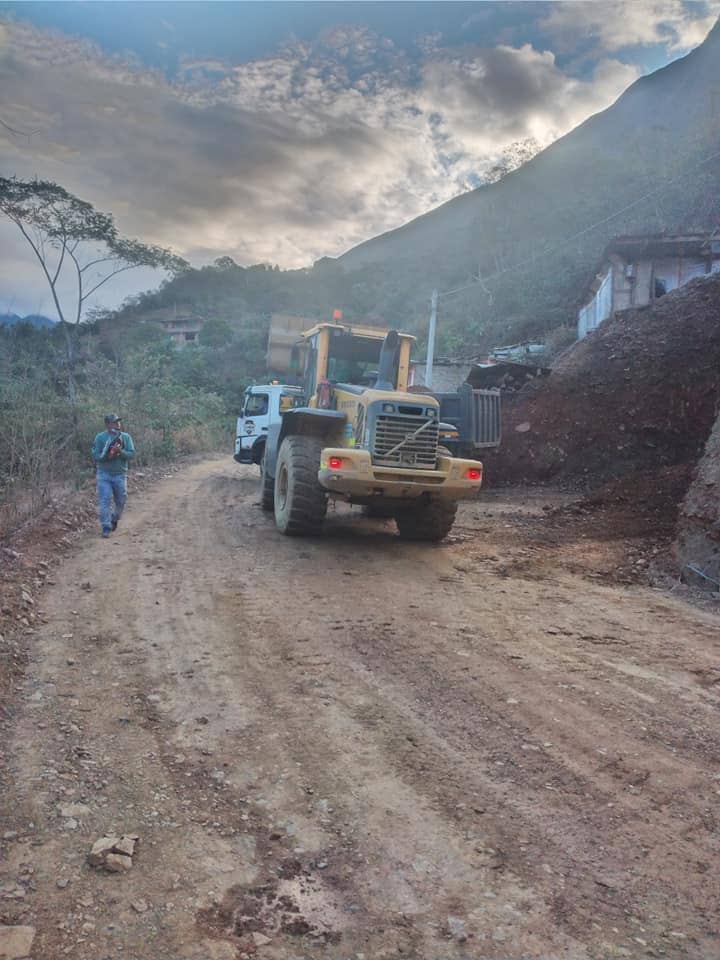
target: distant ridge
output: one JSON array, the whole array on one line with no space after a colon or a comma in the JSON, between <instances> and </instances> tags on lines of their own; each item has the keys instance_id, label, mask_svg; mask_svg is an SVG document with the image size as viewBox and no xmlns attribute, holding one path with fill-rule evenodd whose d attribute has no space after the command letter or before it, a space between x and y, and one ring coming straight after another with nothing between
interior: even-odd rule
<instances>
[{"instance_id":1,"label":"distant ridge","mask_svg":"<svg viewBox=\"0 0 720 960\"><path fill-rule=\"evenodd\" d=\"M22 317L16 314L10 313L0 314L0 325L9 326L14 326L20 323L28 323L39 329L46 328L50 328L56 325L57 321L40 314L33 314Z\"/></svg>"}]
</instances>

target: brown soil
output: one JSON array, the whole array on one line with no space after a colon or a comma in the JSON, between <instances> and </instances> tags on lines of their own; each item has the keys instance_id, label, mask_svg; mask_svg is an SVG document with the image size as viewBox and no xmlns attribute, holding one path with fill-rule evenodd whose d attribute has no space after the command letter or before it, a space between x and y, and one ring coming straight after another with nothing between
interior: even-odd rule
<instances>
[{"instance_id":1,"label":"brown soil","mask_svg":"<svg viewBox=\"0 0 720 960\"><path fill-rule=\"evenodd\" d=\"M35 601L35 619L17 639L26 660L0 721L6 756L2 771L0 921L36 926L34 960L180 960L406 958L425 960L636 957L705 958L718 954L717 708L720 701L720 638L717 617L636 581L654 547L643 533L609 520L610 501L576 511L568 496L552 491L494 491L462 509L452 538L441 546L401 543L388 522L365 520L343 508L331 513L322 539L283 539L258 506L255 474L224 459L201 462L133 497L120 531L107 542L90 533L80 536ZM134 867L126 874L100 874L85 863L92 841L109 832L140 835Z\"/></svg>"},{"instance_id":2,"label":"brown soil","mask_svg":"<svg viewBox=\"0 0 720 960\"><path fill-rule=\"evenodd\" d=\"M677 555L680 564L689 564L704 571L714 581L706 582L706 587L720 582L720 415L706 445L692 484L682 505L678 528Z\"/></svg>"},{"instance_id":3,"label":"brown soil","mask_svg":"<svg viewBox=\"0 0 720 960\"><path fill-rule=\"evenodd\" d=\"M613 479L639 473L649 477L652 472L696 462L709 435L717 413L720 390L720 276L697 280L658 301L655 306L617 314L566 353L548 378L530 384L504 408L503 444L497 454L486 457L488 474L492 480L581 478L590 488Z\"/></svg>"}]
</instances>

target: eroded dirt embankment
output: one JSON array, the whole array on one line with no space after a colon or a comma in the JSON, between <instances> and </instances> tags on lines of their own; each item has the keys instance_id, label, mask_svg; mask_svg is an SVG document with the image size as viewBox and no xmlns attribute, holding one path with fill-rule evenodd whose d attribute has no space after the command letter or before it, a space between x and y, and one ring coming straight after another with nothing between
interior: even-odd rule
<instances>
[{"instance_id":1,"label":"eroded dirt embankment","mask_svg":"<svg viewBox=\"0 0 720 960\"><path fill-rule=\"evenodd\" d=\"M716 419L720 394L720 275L694 282L656 302L655 306L616 314L566 353L549 378L531 384L504 408L504 441L498 453L487 457L490 478L501 480L580 478L592 486L633 474L641 478L655 475L672 477L697 461Z\"/></svg>"},{"instance_id":2,"label":"eroded dirt embankment","mask_svg":"<svg viewBox=\"0 0 720 960\"><path fill-rule=\"evenodd\" d=\"M35 928L34 960L118 958L140 960L232 960L255 955L273 960L405 957L424 960L639 957L706 958L716 950L718 921L717 724L720 678L717 620L656 590L611 582L615 569L636 545L631 536L609 539L579 515L569 523L553 510L562 494L496 493L464 508L451 540L440 547L402 543L388 524L331 512L323 538L305 541L282 539L258 507L252 471L218 460L196 465L133 499L119 533L108 542L88 535L53 574L26 638L30 663L0 722L7 761L2 768L0 921ZM140 835L131 871L113 875L95 871L85 860L93 840L108 832Z\"/></svg>"},{"instance_id":3,"label":"eroded dirt embankment","mask_svg":"<svg viewBox=\"0 0 720 960\"><path fill-rule=\"evenodd\" d=\"M678 528L677 555L680 564L690 565L703 571L704 575L713 579L705 587L720 584L720 415L711 433L689 489L681 507Z\"/></svg>"}]
</instances>

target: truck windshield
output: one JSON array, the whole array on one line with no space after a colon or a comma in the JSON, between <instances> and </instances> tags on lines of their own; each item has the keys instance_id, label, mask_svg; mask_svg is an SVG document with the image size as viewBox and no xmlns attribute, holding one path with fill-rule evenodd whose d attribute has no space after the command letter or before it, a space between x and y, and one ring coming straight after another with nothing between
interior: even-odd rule
<instances>
[{"instance_id":1,"label":"truck windshield","mask_svg":"<svg viewBox=\"0 0 720 960\"><path fill-rule=\"evenodd\" d=\"M268 408L269 398L268 394L250 394L247 398L244 413L245 416L252 416L256 417L268 414Z\"/></svg>"},{"instance_id":2,"label":"truck windshield","mask_svg":"<svg viewBox=\"0 0 720 960\"><path fill-rule=\"evenodd\" d=\"M357 385L371 385L377 376L382 340L345 334L330 337L328 360L328 379L333 382L339 382Z\"/></svg>"}]
</instances>

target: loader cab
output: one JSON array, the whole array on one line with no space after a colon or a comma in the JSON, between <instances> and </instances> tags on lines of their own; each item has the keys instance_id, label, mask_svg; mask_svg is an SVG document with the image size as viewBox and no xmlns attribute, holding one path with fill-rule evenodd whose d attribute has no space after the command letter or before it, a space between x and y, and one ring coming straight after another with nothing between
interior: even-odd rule
<instances>
[{"instance_id":1,"label":"loader cab","mask_svg":"<svg viewBox=\"0 0 720 960\"><path fill-rule=\"evenodd\" d=\"M298 369L302 365L304 371L303 384L308 406L318 406L318 389L324 382L333 387L340 385L351 387L354 394L374 386L378 373L380 357L386 331L376 328L352 325L327 323L318 325L305 333L301 342L293 351L293 363ZM406 334L399 334L400 343L392 376L392 390L407 391L411 344L415 338Z\"/></svg>"}]
</instances>

